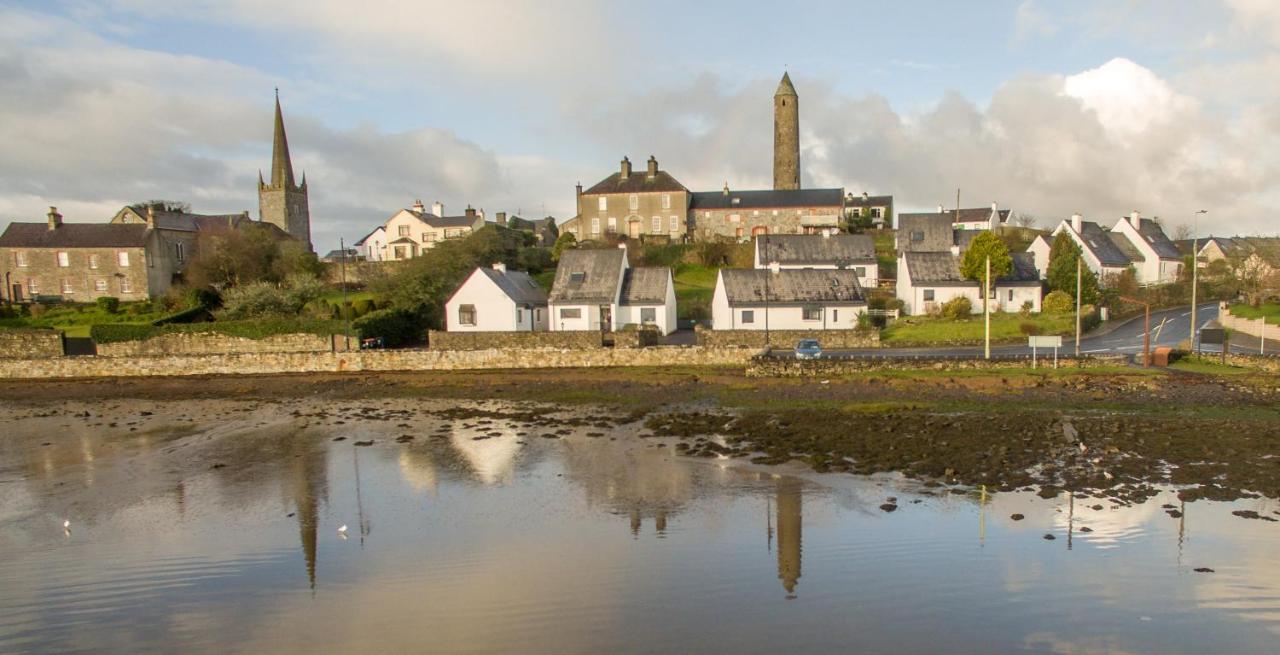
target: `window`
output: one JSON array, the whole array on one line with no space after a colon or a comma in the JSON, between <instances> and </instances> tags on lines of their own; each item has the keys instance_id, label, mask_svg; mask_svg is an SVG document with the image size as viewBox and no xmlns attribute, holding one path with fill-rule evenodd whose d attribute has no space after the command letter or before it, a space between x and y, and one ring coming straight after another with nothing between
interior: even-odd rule
<instances>
[{"instance_id":1,"label":"window","mask_svg":"<svg viewBox=\"0 0 1280 655\"><path fill-rule=\"evenodd\" d=\"M870 215L874 218L883 218L883 209L879 207L875 207L871 209Z\"/></svg>"},{"instance_id":2,"label":"window","mask_svg":"<svg viewBox=\"0 0 1280 655\"><path fill-rule=\"evenodd\" d=\"M607 211L607 197L602 196L598 198L598 209L601 211Z\"/></svg>"},{"instance_id":3,"label":"window","mask_svg":"<svg viewBox=\"0 0 1280 655\"><path fill-rule=\"evenodd\" d=\"M410 236L410 226L406 225L399 225L398 228L398 236L402 237L406 237Z\"/></svg>"},{"instance_id":4,"label":"window","mask_svg":"<svg viewBox=\"0 0 1280 655\"><path fill-rule=\"evenodd\" d=\"M180 242L175 243L175 250L176 260L180 263L185 260L185 244Z\"/></svg>"},{"instance_id":5,"label":"window","mask_svg":"<svg viewBox=\"0 0 1280 655\"><path fill-rule=\"evenodd\" d=\"M859 278L862 278L866 276L866 267L860 266L854 268L855 275Z\"/></svg>"},{"instance_id":6,"label":"window","mask_svg":"<svg viewBox=\"0 0 1280 655\"><path fill-rule=\"evenodd\" d=\"M117 265L121 267L129 267L129 253L126 251L120 251L116 253Z\"/></svg>"},{"instance_id":7,"label":"window","mask_svg":"<svg viewBox=\"0 0 1280 655\"><path fill-rule=\"evenodd\" d=\"M914 242L924 241L924 231L912 231L910 235L910 240Z\"/></svg>"},{"instance_id":8,"label":"window","mask_svg":"<svg viewBox=\"0 0 1280 655\"><path fill-rule=\"evenodd\" d=\"M106 278L96 278L94 281L94 290L97 292L106 292L108 289L108 284Z\"/></svg>"},{"instance_id":9,"label":"window","mask_svg":"<svg viewBox=\"0 0 1280 655\"><path fill-rule=\"evenodd\" d=\"M741 221L741 216L738 214L731 214L728 218L730 223L737 223Z\"/></svg>"},{"instance_id":10,"label":"window","mask_svg":"<svg viewBox=\"0 0 1280 655\"><path fill-rule=\"evenodd\" d=\"M28 279L28 290L29 294L34 298L39 295L39 290L38 281L34 278Z\"/></svg>"},{"instance_id":11,"label":"window","mask_svg":"<svg viewBox=\"0 0 1280 655\"><path fill-rule=\"evenodd\" d=\"M930 302L935 300L935 293L933 289L924 289L923 292L923 301Z\"/></svg>"},{"instance_id":12,"label":"window","mask_svg":"<svg viewBox=\"0 0 1280 655\"><path fill-rule=\"evenodd\" d=\"M435 233L431 232L422 232L422 241L425 243L430 243L434 242L436 237Z\"/></svg>"},{"instance_id":13,"label":"window","mask_svg":"<svg viewBox=\"0 0 1280 655\"><path fill-rule=\"evenodd\" d=\"M64 251L59 251L56 256L57 258L57 265L60 267L69 267L69 254Z\"/></svg>"},{"instance_id":14,"label":"window","mask_svg":"<svg viewBox=\"0 0 1280 655\"><path fill-rule=\"evenodd\" d=\"M608 217L608 232L617 232L617 221L615 217Z\"/></svg>"},{"instance_id":15,"label":"window","mask_svg":"<svg viewBox=\"0 0 1280 655\"><path fill-rule=\"evenodd\" d=\"M591 229L591 234L595 235L600 233L600 218L592 218Z\"/></svg>"},{"instance_id":16,"label":"window","mask_svg":"<svg viewBox=\"0 0 1280 655\"><path fill-rule=\"evenodd\" d=\"M638 209L638 194L629 194L629 208L633 211Z\"/></svg>"},{"instance_id":17,"label":"window","mask_svg":"<svg viewBox=\"0 0 1280 655\"><path fill-rule=\"evenodd\" d=\"M759 210L753 210L752 214L754 218L759 216Z\"/></svg>"},{"instance_id":18,"label":"window","mask_svg":"<svg viewBox=\"0 0 1280 655\"><path fill-rule=\"evenodd\" d=\"M743 310L741 313L741 324L754 324L754 310Z\"/></svg>"},{"instance_id":19,"label":"window","mask_svg":"<svg viewBox=\"0 0 1280 655\"><path fill-rule=\"evenodd\" d=\"M144 259L148 267L154 267L154 260L151 252L152 251L148 250L144 252Z\"/></svg>"},{"instance_id":20,"label":"window","mask_svg":"<svg viewBox=\"0 0 1280 655\"><path fill-rule=\"evenodd\" d=\"M90 269L95 269L99 268L99 255L95 254L90 254L88 260Z\"/></svg>"},{"instance_id":21,"label":"window","mask_svg":"<svg viewBox=\"0 0 1280 655\"><path fill-rule=\"evenodd\" d=\"M679 232L679 217L674 215L670 216L670 232Z\"/></svg>"},{"instance_id":22,"label":"window","mask_svg":"<svg viewBox=\"0 0 1280 655\"><path fill-rule=\"evenodd\" d=\"M62 279L61 286L62 294L65 295L73 294L74 291L71 280L67 279Z\"/></svg>"},{"instance_id":23,"label":"window","mask_svg":"<svg viewBox=\"0 0 1280 655\"><path fill-rule=\"evenodd\" d=\"M641 324L651 324L656 322L656 308L641 308Z\"/></svg>"},{"instance_id":24,"label":"window","mask_svg":"<svg viewBox=\"0 0 1280 655\"><path fill-rule=\"evenodd\" d=\"M121 293L133 293L132 281L126 277L121 279L120 285Z\"/></svg>"},{"instance_id":25,"label":"window","mask_svg":"<svg viewBox=\"0 0 1280 655\"><path fill-rule=\"evenodd\" d=\"M671 201L670 194L663 194L662 196L661 205L663 209L670 209L671 205Z\"/></svg>"},{"instance_id":26,"label":"window","mask_svg":"<svg viewBox=\"0 0 1280 655\"><path fill-rule=\"evenodd\" d=\"M517 325L523 323L523 309L517 308L516 313Z\"/></svg>"},{"instance_id":27,"label":"window","mask_svg":"<svg viewBox=\"0 0 1280 655\"><path fill-rule=\"evenodd\" d=\"M393 258L396 259L406 259L406 246L395 246L393 249L394 253Z\"/></svg>"},{"instance_id":28,"label":"window","mask_svg":"<svg viewBox=\"0 0 1280 655\"><path fill-rule=\"evenodd\" d=\"M458 314L458 320L460 325L474 326L476 323L476 310L474 305L468 304L459 305Z\"/></svg>"},{"instance_id":29,"label":"window","mask_svg":"<svg viewBox=\"0 0 1280 655\"><path fill-rule=\"evenodd\" d=\"M805 321L821 321L823 311L821 307L807 306L802 309L802 319Z\"/></svg>"},{"instance_id":30,"label":"window","mask_svg":"<svg viewBox=\"0 0 1280 655\"><path fill-rule=\"evenodd\" d=\"M652 219L652 232L656 234L662 232L662 219L658 216L654 216Z\"/></svg>"},{"instance_id":31,"label":"window","mask_svg":"<svg viewBox=\"0 0 1280 655\"><path fill-rule=\"evenodd\" d=\"M838 310L833 309L832 316L832 321L834 322L838 321Z\"/></svg>"},{"instance_id":32,"label":"window","mask_svg":"<svg viewBox=\"0 0 1280 655\"><path fill-rule=\"evenodd\" d=\"M1014 290L1010 288L1007 292L1007 302L1013 302L1014 298Z\"/></svg>"},{"instance_id":33,"label":"window","mask_svg":"<svg viewBox=\"0 0 1280 655\"><path fill-rule=\"evenodd\" d=\"M585 280L586 275L585 271L572 271L570 274L569 281L571 284L578 285L582 284Z\"/></svg>"},{"instance_id":34,"label":"window","mask_svg":"<svg viewBox=\"0 0 1280 655\"><path fill-rule=\"evenodd\" d=\"M560 311L560 320L571 319L581 319L581 308L562 308Z\"/></svg>"},{"instance_id":35,"label":"window","mask_svg":"<svg viewBox=\"0 0 1280 655\"><path fill-rule=\"evenodd\" d=\"M27 267L27 257L25 251L14 251L15 261L16 266L21 267Z\"/></svg>"}]
</instances>

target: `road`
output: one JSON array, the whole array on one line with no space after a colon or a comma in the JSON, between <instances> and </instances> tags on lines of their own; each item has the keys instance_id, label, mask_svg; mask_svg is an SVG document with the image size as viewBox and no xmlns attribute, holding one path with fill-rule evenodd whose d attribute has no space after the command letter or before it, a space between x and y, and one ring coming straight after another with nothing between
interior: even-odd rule
<instances>
[{"instance_id":1,"label":"road","mask_svg":"<svg viewBox=\"0 0 1280 655\"><path fill-rule=\"evenodd\" d=\"M1081 354L1137 354L1142 352L1144 326L1143 315L1121 321L1113 326L1105 326L1093 334L1084 336L1081 341ZM969 357L982 354L982 346L923 348L890 348L831 350L824 351L824 357L833 358L878 357ZM1151 349L1161 346L1174 346L1190 337L1190 306L1151 312ZM1026 356L1031 354L1031 348L1021 345L992 346L992 356ZM1196 322L1201 326L1217 318L1218 308L1217 303L1207 303L1197 307ZM1253 338L1251 351L1247 340L1240 339L1239 344L1231 343L1232 352L1257 352L1258 342ZM1074 338L1064 337L1060 355L1074 354ZM790 350L774 350L776 354L783 357L794 356ZM1217 346L1205 346L1204 351L1220 352ZM1041 349L1037 353L1051 357L1053 352ZM1267 352L1280 352L1280 343L1277 350L1267 347Z\"/></svg>"}]
</instances>

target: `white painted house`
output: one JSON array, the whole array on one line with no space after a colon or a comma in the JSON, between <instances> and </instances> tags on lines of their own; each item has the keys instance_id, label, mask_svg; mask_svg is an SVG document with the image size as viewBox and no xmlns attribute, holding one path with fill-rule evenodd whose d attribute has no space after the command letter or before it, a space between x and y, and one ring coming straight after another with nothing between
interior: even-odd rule
<instances>
[{"instance_id":1,"label":"white painted house","mask_svg":"<svg viewBox=\"0 0 1280 655\"><path fill-rule=\"evenodd\" d=\"M1183 258L1173 241L1165 234L1160 224L1153 220L1142 218L1138 212L1134 211L1129 216L1121 218L1112 229L1110 233L1122 235L1138 253L1133 262L1137 281L1142 284L1160 284L1173 282L1177 280L1183 264Z\"/></svg>"},{"instance_id":2,"label":"white painted house","mask_svg":"<svg viewBox=\"0 0 1280 655\"><path fill-rule=\"evenodd\" d=\"M485 226L484 212L468 207L461 216L443 216L444 206L438 202L434 203L429 213L419 199L412 208L398 210L380 227L374 230L355 244L368 261L397 261L411 259L424 253L437 243L451 239L464 238Z\"/></svg>"},{"instance_id":3,"label":"white painted house","mask_svg":"<svg viewBox=\"0 0 1280 655\"><path fill-rule=\"evenodd\" d=\"M982 287L977 281L964 278L959 271L959 256L946 252L906 252L900 256L898 268L897 297L903 301L905 312L910 315L928 314L941 309L944 304L957 297L966 297L971 301L973 314L982 312ZM1009 275L996 280L992 292L992 311L1019 312L1025 303L1030 303L1032 313L1041 311L1041 281L1031 253L1011 253L1013 267Z\"/></svg>"},{"instance_id":4,"label":"white painted house","mask_svg":"<svg viewBox=\"0 0 1280 655\"><path fill-rule=\"evenodd\" d=\"M847 269L855 272L863 289L874 288L878 285L879 271L872 236L863 234L834 234L830 231L825 231L820 234L790 235L767 235L757 236L754 241L754 269L768 268L770 263L777 263L781 269Z\"/></svg>"},{"instance_id":5,"label":"white painted house","mask_svg":"<svg viewBox=\"0 0 1280 655\"><path fill-rule=\"evenodd\" d=\"M716 330L827 330L856 328L861 314L866 313L867 303L857 274L851 269L783 269L776 263L768 269L720 269L712 301L712 328Z\"/></svg>"},{"instance_id":6,"label":"white painted house","mask_svg":"<svg viewBox=\"0 0 1280 655\"><path fill-rule=\"evenodd\" d=\"M1046 277L1052 245L1053 238L1042 234L1035 237L1026 250L1032 256L1034 264L1042 280Z\"/></svg>"},{"instance_id":7,"label":"white painted house","mask_svg":"<svg viewBox=\"0 0 1280 655\"><path fill-rule=\"evenodd\" d=\"M957 210L945 210L951 216L954 228L964 230L994 230L998 228L1007 226L1012 214L1008 209L999 209L998 203L992 201L991 208L964 208Z\"/></svg>"},{"instance_id":8,"label":"white painted house","mask_svg":"<svg viewBox=\"0 0 1280 655\"><path fill-rule=\"evenodd\" d=\"M619 248L566 250L561 255L549 300L551 315L550 330L555 331L590 330L613 331L628 325L653 325L665 335L676 329L676 301L670 268L630 268L624 246Z\"/></svg>"},{"instance_id":9,"label":"white painted house","mask_svg":"<svg viewBox=\"0 0 1280 655\"><path fill-rule=\"evenodd\" d=\"M354 244L358 254L364 257L365 261L383 261L386 255L386 230L385 226L379 226Z\"/></svg>"},{"instance_id":10,"label":"white painted house","mask_svg":"<svg viewBox=\"0 0 1280 655\"><path fill-rule=\"evenodd\" d=\"M519 271L507 271L505 265L499 263L490 268L476 268L446 302L445 330L452 332L488 332L547 331L549 322L548 296L527 273Z\"/></svg>"},{"instance_id":11,"label":"white painted house","mask_svg":"<svg viewBox=\"0 0 1280 655\"><path fill-rule=\"evenodd\" d=\"M1121 218L1113 228L1108 230L1095 222L1085 221L1079 213L1060 223L1054 230L1050 238L1036 240L1027 249L1035 255L1037 265L1041 271L1047 271L1049 246L1058 233L1066 233L1082 249L1084 263L1101 279L1120 274L1132 267L1139 284L1156 284L1176 281L1182 266L1182 255L1156 221L1141 218L1137 211L1129 216Z\"/></svg>"}]
</instances>

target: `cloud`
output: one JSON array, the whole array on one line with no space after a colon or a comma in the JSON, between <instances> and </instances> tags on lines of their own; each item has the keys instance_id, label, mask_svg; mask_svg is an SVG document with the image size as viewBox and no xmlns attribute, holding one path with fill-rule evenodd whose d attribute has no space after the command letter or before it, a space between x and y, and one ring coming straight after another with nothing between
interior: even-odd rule
<instances>
[{"instance_id":1,"label":"cloud","mask_svg":"<svg viewBox=\"0 0 1280 655\"><path fill-rule=\"evenodd\" d=\"M1017 7L1014 16L1014 32L1012 40L1015 45L1020 45L1053 36L1058 32L1059 28L1054 19L1033 0L1026 0Z\"/></svg>"}]
</instances>

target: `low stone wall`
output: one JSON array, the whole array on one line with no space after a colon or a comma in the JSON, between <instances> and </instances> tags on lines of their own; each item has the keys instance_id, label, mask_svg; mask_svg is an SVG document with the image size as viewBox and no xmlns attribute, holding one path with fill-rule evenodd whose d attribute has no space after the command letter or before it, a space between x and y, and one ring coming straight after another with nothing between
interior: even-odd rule
<instances>
[{"instance_id":1,"label":"low stone wall","mask_svg":"<svg viewBox=\"0 0 1280 655\"><path fill-rule=\"evenodd\" d=\"M602 347L606 338L612 340L616 347L635 347L638 342L638 332L603 333L599 331L548 331L526 332L460 332L430 331L428 335L429 349L447 351L528 348L585 349L598 349Z\"/></svg>"},{"instance_id":2,"label":"low stone wall","mask_svg":"<svg viewBox=\"0 0 1280 655\"><path fill-rule=\"evenodd\" d=\"M144 340L103 343L97 345L97 355L109 357L121 357L242 353L247 354L289 352L327 352L335 350L334 337L303 333L274 335L258 339L252 339L214 333L169 333L155 336ZM338 349L342 349L343 337L338 337Z\"/></svg>"},{"instance_id":3,"label":"low stone wall","mask_svg":"<svg viewBox=\"0 0 1280 655\"><path fill-rule=\"evenodd\" d=\"M1250 355L1234 353L1229 353L1226 358L1227 365L1259 370L1271 373L1280 373L1280 357L1272 355ZM1214 362L1221 362L1221 354L1205 354L1201 356L1207 361Z\"/></svg>"},{"instance_id":4,"label":"low stone wall","mask_svg":"<svg viewBox=\"0 0 1280 655\"><path fill-rule=\"evenodd\" d=\"M934 370L947 371L1016 368L1031 369L1031 357L987 360L973 359L888 357L804 360L763 356L752 358L746 369L747 377L799 377L838 376L842 374L895 370ZM1121 355L1061 357L1057 360L1059 368L1084 369L1101 367L1122 366L1128 364L1128 357ZM1038 369L1051 369L1053 365L1052 359L1037 358Z\"/></svg>"},{"instance_id":5,"label":"low stone wall","mask_svg":"<svg viewBox=\"0 0 1280 655\"><path fill-rule=\"evenodd\" d=\"M876 348L880 346L879 332L875 330L770 330L768 340L776 348L792 348L801 339L817 339L824 349ZM698 345L706 347L732 347L760 349L766 345L766 336L764 330L715 330L699 328L696 330Z\"/></svg>"},{"instance_id":6,"label":"low stone wall","mask_svg":"<svg viewBox=\"0 0 1280 655\"><path fill-rule=\"evenodd\" d=\"M1249 319L1232 315L1223 307L1219 313L1218 322L1224 327L1230 330L1237 331L1257 337L1261 337L1265 330L1265 340L1274 341L1280 342L1280 325L1267 324L1264 319Z\"/></svg>"},{"instance_id":7,"label":"low stone wall","mask_svg":"<svg viewBox=\"0 0 1280 655\"><path fill-rule=\"evenodd\" d=\"M49 359L0 359L0 378L16 379L218 375L380 371L446 371L455 370L674 366L744 366L753 352L742 349L676 346L644 348L546 349L494 349L469 351L415 350L374 350L343 352L285 352L119 357L92 356Z\"/></svg>"},{"instance_id":8,"label":"low stone wall","mask_svg":"<svg viewBox=\"0 0 1280 655\"><path fill-rule=\"evenodd\" d=\"M62 357L65 353L62 333L55 330L0 330L0 357L7 358L39 358Z\"/></svg>"}]
</instances>

